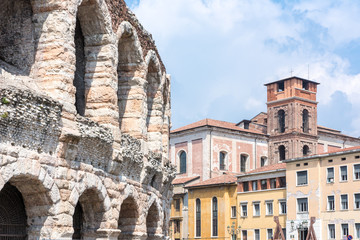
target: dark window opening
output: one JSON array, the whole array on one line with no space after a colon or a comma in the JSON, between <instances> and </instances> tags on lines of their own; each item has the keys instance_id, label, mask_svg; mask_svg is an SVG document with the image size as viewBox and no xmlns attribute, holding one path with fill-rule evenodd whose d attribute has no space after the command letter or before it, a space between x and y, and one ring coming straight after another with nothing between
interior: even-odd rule
<instances>
[{"instance_id":1,"label":"dark window opening","mask_svg":"<svg viewBox=\"0 0 360 240\"><path fill-rule=\"evenodd\" d=\"M180 211L180 199L175 199L175 209L176 211Z\"/></svg>"},{"instance_id":2,"label":"dark window opening","mask_svg":"<svg viewBox=\"0 0 360 240\"><path fill-rule=\"evenodd\" d=\"M151 180L150 182L150 186L156 188L156 175L154 175Z\"/></svg>"},{"instance_id":3,"label":"dark window opening","mask_svg":"<svg viewBox=\"0 0 360 240\"><path fill-rule=\"evenodd\" d=\"M244 129L249 129L249 122L244 122Z\"/></svg>"},{"instance_id":4,"label":"dark window opening","mask_svg":"<svg viewBox=\"0 0 360 240\"><path fill-rule=\"evenodd\" d=\"M75 49L76 63L75 68L76 66L73 84L76 88L75 101L76 110L79 115L84 116L85 112L85 68L86 64L85 59L85 43L84 38L79 19L77 18L76 22L75 35Z\"/></svg>"},{"instance_id":5,"label":"dark window opening","mask_svg":"<svg viewBox=\"0 0 360 240\"><path fill-rule=\"evenodd\" d=\"M78 202L75 208L75 211L73 217L73 224L74 232L72 238L74 240L78 239L82 239L83 238L82 234L83 230L83 210L79 202Z\"/></svg>"},{"instance_id":6,"label":"dark window opening","mask_svg":"<svg viewBox=\"0 0 360 240\"><path fill-rule=\"evenodd\" d=\"M213 202L212 206L213 210L212 219L213 224L212 231L213 229L212 233L212 236L217 236L218 234L218 212L217 199L215 196L212 201Z\"/></svg>"},{"instance_id":7,"label":"dark window opening","mask_svg":"<svg viewBox=\"0 0 360 240\"><path fill-rule=\"evenodd\" d=\"M243 182L243 191L245 192L249 191L249 182Z\"/></svg>"},{"instance_id":8,"label":"dark window opening","mask_svg":"<svg viewBox=\"0 0 360 240\"><path fill-rule=\"evenodd\" d=\"M279 110L278 113L278 123L279 131L280 133L284 133L285 131L285 111L283 110Z\"/></svg>"},{"instance_id":9,"label":"dark window opening","mask_svg":"<svg viewBox=\"0 0 360 240\"><path fill-rule=\"evenodd\" d=\"M278 149L279 153L279 160L281 161L286 159L285 150L285 146L284 145L280 145Z\"/></svg>"},{"instance_id":10,"label":"dark window opening","mask_svg":"<svg viewBox=\"0 0 360 240\"><path fill-rule=\"evenodd\" d=\"M246 168L247 160L248 156L244 154L241 154L240 165L240 172L246 172Z\"/></svg>"},{"instance_id":11,"label":"dark window opening","mask_svg":"<svg viewBox=\"0 0 360 240\"><path fill-rule=\"evenodd\" d=\"M260 166L263 167L267 164L267 157L263 157L265 156L261 157L261 159Z\"/></svg>"},{"instance_id":12,"label":"dark window opening","mask_svg":"<svg viewBox=\"0 0 360 240\"><path fill-rule=\"evenodd\" d=\"M220 170L225 170L226 168L225 164L226 158L226 153L224 152L220 152L219 156L220 160Z\"/></svg>"},{"instance_id":13,"label":"dark window opening","mask_svg":"<svg viewBox=\"0 0 360 240\"><path fill-rule=\"evenodd\" d=\"M180 233L180 220L174 220L174 233Z\"/></svg>"},{"instance_id":14,"label":"dark window opening","mask_svg":"<svg viewBox=\"0 0 360 240\"><path fill-rule=\"evenodd\" d=\"M278 88L278 92L280 92L284 91L284 81L279 82L277 84Z\"/></svg>"},{"instance_id":15,"label":"dark window opening","mask_svg":"<svg viewBox=\"0 0 360 240\"><path fill-rule=\"evenodd\" d=\"M200 199L196 199L196 237L200 237L201 235L201 204Z\"/></svg>"},{"instance_id":16,"label":"dark window opening","mask_svg":"<svg viewBox=\"0 0 360 240\"><path fill-rule=\"evenodd\" d=\"M309 114L308 110L304 109L302 115L302 125L303 131L304 133L308 133L309 131Z\"/></svg>"},{"instance_id":17,"label":"dark window opening","mask_svg":"<svg viewBox=\"0 0 360 240\"><path fill-rule=\"evenodd\" d=\"M309 147L306 145L304 145L303 148L303 156L307 156L309 153Z\"/></svg>"},{"instance_id":18,"label":"dark window opening","mask_svg":"<svg viewBox=\"0 0 360 240\"><path fill-rule=\"evenodd\" d=\"M286 177L280 177L279 180L279 187L282 188L286 187Z\"/></svg>"},{"instance_id":19,"label":"dark window opening","mask_svg":"<svg viewBox=\"0 0 360 240\"><path fill-rule=\"evenodd\" d=\"M272 178L271 180L270 178L270 187L271 189L275 189L276 187L276 178Z\"/></svg>"},{"instance_id":20,"label":"dark window opening","mask_svg":"<svg viewBox=\"0 0 360 240\"><path fill-rule=\"evenodd\" d=\"M305 90L309 90L309 82L307 81L302 81L302 89Z\"/></svg>"},{"instance_id":21,"label":"dark window opening","mask_svg":"<svg viewBox=\"0 0 360 240\"><path fill-rule=\"evenodd\" d=\"M186 160L186 155L185 151L182 151L180 154L180 173L186 173L186 168L187 168L186 164L187 164L186 162L187 158Z\"/></svg>"},{"instance_id":22,"label":"dark window opening","mask_svg":"<svg viewBox=\"0 0 360 240\"><path fill-rule=\"evenodd\" d=\"M265 179L263 180L261 180L261 190L266 190L267 188L267 180Z\"/></svg>"}]
</instances>

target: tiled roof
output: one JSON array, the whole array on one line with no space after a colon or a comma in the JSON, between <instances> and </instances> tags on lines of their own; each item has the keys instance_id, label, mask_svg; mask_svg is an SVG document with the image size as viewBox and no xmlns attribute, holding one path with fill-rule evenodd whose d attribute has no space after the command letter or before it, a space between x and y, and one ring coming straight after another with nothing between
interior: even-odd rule
<instances>
[{"instance_id":1,"label":"tiled roof","mask_svg":"<svg viewBox=\"0 0 360 240\"><path fill-rule=\"evenodd\" d=\"M208 179L204 181L186 186L188 188L204 186L221 185L236 183L237 179L236 175L233 173L228 173L230 174L225 174L220 176Z\"/></svg>"},{"instance_id":2,"label":"tiled roof","mask_svg":"<svg viewBox=\"0 0 360 240\"><path fill-rule=\"evenodd\" d=\"M210 119L204 119L199 121L179 128L171 131L171 133L175 133L187 130L205 126L217 127L227 129L239 131L243 132L252 133L258 134L265 135L265 134L259 131L246 129L238 127L235 123L233 123L222 121Z\"/></svg>"},{"instance_id":3,"label":"tiled roof","mask_svg":"<svg viewBox=\"0 0 360 240\"><path fill-rule=\"evenodd\" d=\"M360 149L360 146L354 146L356 147L351 147L342 149L338 149L330 151L324 153L318 154L315 156L329 155L327 154L338 153L345 152L349 151L356 150Z\"/></svg>"},{"instance_id":4,"label":"tiled roof","mask_svg":"<svg viewBox=\"0 0 360 240\"><path fill-rule=\"evenodd\" d=\"M286 163L276 163L278 164L273 164L269 165L259 168L256 169L248 172L245 174L251 174L265 172L273 171L282 169L286 169Z\"/></svg>"},{"instance_id":5,"label":"tiled roof","mask_svg":"<svg viewBox=\"0 0 360 240\"><path fill-rule=\"evenodd\" d=\"M180 178L176 177L172 182L173 185L180 184L184 184L194 180L200 178L200 176L193 176L191 177L186 177Z\"/></svg>"}]
</instances>

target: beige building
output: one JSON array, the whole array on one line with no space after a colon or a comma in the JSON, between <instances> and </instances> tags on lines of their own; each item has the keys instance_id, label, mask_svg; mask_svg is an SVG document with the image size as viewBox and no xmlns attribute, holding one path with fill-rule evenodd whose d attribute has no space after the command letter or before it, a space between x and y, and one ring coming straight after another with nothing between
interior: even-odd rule
<instances>
[{"instance_id":1,"label":"beige building","mask_svg":"<svg viewBox=\"0 0 360 240\"><path fill-rule=\"evenodd\" d=\"M287 239L301 240L305 240L310 227L310 218L315 217L314 229L317 239L344 239L347 235L352 235L354 239L360 239L360 147L354 147L306 157L286 160L287 198L288 209L293 209L293 211L288 211L286 228L288 229Z\"/></svg>"}]
</instances>

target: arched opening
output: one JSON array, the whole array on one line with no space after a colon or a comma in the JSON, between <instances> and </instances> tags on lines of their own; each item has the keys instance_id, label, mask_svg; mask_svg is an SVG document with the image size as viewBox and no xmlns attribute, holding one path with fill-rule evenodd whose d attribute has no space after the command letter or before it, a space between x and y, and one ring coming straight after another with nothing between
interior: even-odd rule
<instances>
[{"instance_id":1,"label":"arched opening","mask_svg":"<svg viewBox=\"0 0 360 240\"><path fill-rule=\"evenodd\" d=\"M160 218L159 217L159 211L155 202L154 202L149 209L148 212L146 220L146 225L148 237L148 239L152 239L152 237L154 237L156 233Z\"/></svg>"},{"instance_id":2,"label":"arched opening","mask_svg":"<svg viewBox=\"0 0 360 240\"><path fill-rule=\"evenodd\" d=\"M263 167L267 165L267 160L269 159L265 156L262 156L260 160L260 166Z\"/></svg>"},{"instance_id":3,"label":"arched opening","mask_svg":"<svg viewBox=\"0 0 360 240\"><path fill-rule=\"evenodd\" d=\"M280 145L278 148L279 155L279 159L280 161L285 160L286 156L285 147L284 145Z\"/></svg>"},{"instance_id":4,"label":"arched opening","mask_svg":"<svg viewBox=\"0 0 360 240\"><path fill-rule=\"evenodd\" d=\"M310 150L308 145L304 145L303 148L303 156L307 156L309 154L309 150Z\"/></svg>"},{"instance_id":5,"label":"arched opening","mask_svg":"<svg viewBox=\"0 0 360 240\"><path fill-rule=\"evenodd\" d=\"M304 133L308 133L309 131L309 114L308 110L304 109L302 115L302 125L303 131Z\"/></svg>"},{"instance_id":6,"label":"arched opening","mask_svg":"<svg viewBox=\"0 0 360 240\"><path fill-rule=\"evenodd\" d=\"M246 172L248 168L247 166L248 162L248 155L246 154L241 154L240 157L240 172Z\"/></svg>"},{"instance_id":7,"label":"arched opening","mask_svg":"<svg viewBox=\"0 0 360 240\"><path fill-rule=\"evenodd\" d=\"M182 173L186 173L187 168L186 163L187 165L186 153L185 151L181 151L180 156L179 154L180 162L180 171L181 175Z\"/></svg>"},{"instance_id":8,"label":"arched opening","mask_svg":"<svg viewBox=\"0 0 360 240\"><path fill-rule=\"evenodd\" d=\"M201 203L200 199L196 199L196 211L195 215L196 213L195 219L196 217L195 221L196 219L195 225L196 223L196 227L195 234L196 232L196 237L201 237Z\"/></svg>"},{"instance_id":9,"label":"arched opening","mask_svg":"<svg viewBox=\"0 0 360 240\"><path fill-rule=\"evenodd\" d=\"M0 192L0 239L16 239L20 240L23 239L27 239L27 219L24 202L21 194L17 188L9 183L6 183Z\"/></svg>"},{"instance_id":10,"label":"arched opening","mask_svg":"<svg viewBox=\"0 0 360 240\"><path fill-rule=\"evenodd\" d=\"M28 75L35 58L34 27L32 17L33 15L31 1L29 0L1 0L0 15L0 27L1 31L0 38L0 59L24 71L26 75Z\"/></svg>"},{"instance_id":11,"label":"arched opening","mask_svg":"<svg viewBox=\"0 0 360 240\"><path fill-rule=\"evenodd\" d=\"M139 216L138 207L133 197L127 197L123 202L121 206L121 208L118 223L118 227L121 231L120 235L119 235L118 239L131 239L131 237L136 230L137 223Z\"/></svg>"},{"instance_id":12,"label":"arched opening","mask_svg":"<svg viewBox=\"0 0 360 240\"><path fill-rule=\"evenodd\" d=\"M212 236L218 236L218 202L216 197L213 197L212 202Z\"/></svg>"},{"instance_id":13,"label":"arched opening","mask_svg":"<svg viewBox=\"0 0 360 240\"><path fill-rule=\"evenodd\" d=\"M285 111L283 110L279 110L278 113L278 128L280 133L284 133L285 131Z\"/></svg>"},{"instance_id":14,"label":"arched opening","mask_svg":"<svg viewBox=\"0 0 360 240\"><path fill-rule=\"evenodd\" d=\"M219 154L219 169L222 170L226 170L226 161L227 153L222 151Z\"/></svg>"},{"instance_id":15,"label":"arched opening","mask_svg":"<svg viewBox=\"0 0 360 240\"><path fill-rule=\"evenodd\" d=\"M78 202L75 208L75 211L73 217L73 226L74 232L73 234L72 239L77 240L83 239L83 211L80 203Z\"/></svg>"}]
</instances>

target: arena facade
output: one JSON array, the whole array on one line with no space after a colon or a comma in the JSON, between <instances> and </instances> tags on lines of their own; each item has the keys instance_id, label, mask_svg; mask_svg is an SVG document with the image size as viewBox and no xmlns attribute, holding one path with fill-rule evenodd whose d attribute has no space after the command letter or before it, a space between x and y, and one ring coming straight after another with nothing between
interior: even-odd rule
<instances>
[{"instance_id":1,"label":"arena facade","mask_svg":"<svg viewBox=\"0 0 360 240\"><path fill-rule=\"evenodd\" d=\"M0 5L0 192L0 239L166 239L168 235L169 213L175 169L168 159L170 116L170 81L152 38L127 7L123 0L1 0Z\"/></svg>"}]
</instances>

